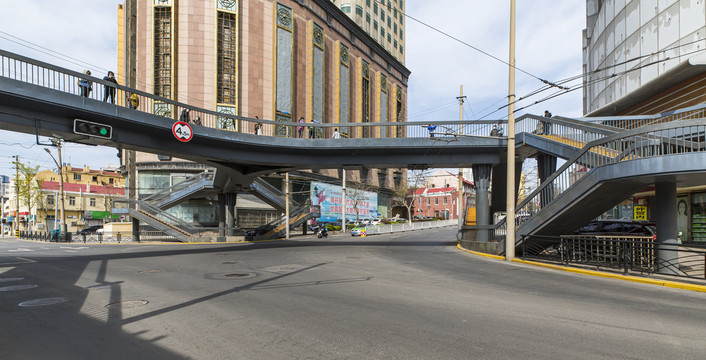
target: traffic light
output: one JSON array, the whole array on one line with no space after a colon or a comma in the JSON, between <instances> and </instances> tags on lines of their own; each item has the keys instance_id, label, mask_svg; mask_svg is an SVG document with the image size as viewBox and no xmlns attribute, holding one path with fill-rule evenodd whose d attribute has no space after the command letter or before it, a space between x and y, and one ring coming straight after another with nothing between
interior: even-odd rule
<instances>
[{"instance_id":1,"label":"traffic light","mask_svg":"<svg viewBox=\"0 0 706 360\"><path fill-rule=\"evenodd\" d=\"M74 133L84 135L102 138L111 139L112 135L112 127L109 125L101 124L85 120L78 119L74 119Z\"/></svg>"}]
</instances>

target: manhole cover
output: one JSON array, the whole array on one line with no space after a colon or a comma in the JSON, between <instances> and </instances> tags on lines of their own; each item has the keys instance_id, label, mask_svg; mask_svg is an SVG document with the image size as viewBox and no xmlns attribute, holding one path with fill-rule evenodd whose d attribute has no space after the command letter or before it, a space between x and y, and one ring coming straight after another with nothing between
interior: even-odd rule
<instances>
[{"instance_id":1,"label":"manhole cover","mask_svg":"<svg viewBox=\"0 0 706 360\"><path fill-rule=\"evenodd\" d=\"M16 281L20 281L25 279L23 278L0 278L0 283L11 282Z\"/></svg>"},{"instance_id":2,"label":"manhole cover","mask_svg":"<svg viewBox=\"0 0 706 360\"><path fill-rule=\"evenodd\" d=\"M150 302L143 300L123 300L125 301L121 301L108 304L104 307L111 309L127 309L134 308L146 305Z\"/></svg>"},{"instance_id":3,"label":"manhole cover","mask_svg":"<svg viewBox=\"0 0 706 360\"><path fill-rule=\"evenodd\" d=\"M52 297L54 298L49 298L37 299L23 302L18 305L21 307L34 307L47 306L65 302L68 301L68 298L60 297Z\"/></svg>"},{"instance_id":4,"label":"manhole cover","mask_svg":"<svg viewBox=\"0 0 706 360\"><path fill-rule=\"evenodd\" d=\"M0 292L15 291L20 290L24 290L34 288L38 286L36 285L14 285L12 286L0 287Z\"/></svg>"},{"instance_id":5,"label":"manhole cover","mask_svg":"<svg viewBox=\"0 0 706 360\"><path fill-rule=\"evenodd\" d=\"M239 261L225 261L223 262L221 263L223 264L239 264Z\"/></svg>"},{"instance_id":6,"label":"manhole cover","mask_svg":"<svg viewBox=\"0 0 706 360\"><path fill-rule=\"evenodd\" d=\"M255 273L245 271L241 271L239 272L217 273L205 275L208 277L206 278L215 279L241 279L252 278L257 276L257 274Z\"/></svg>"},{"instance_id":7,"label":"manhole cover","mask_svg":"<svg viewBox=\"0 0 706 360\"><path fill-rule=\"evenodd\" d=\"M247 277L251 275L252 274L244 273L229 273L231 274L226 274L223 276L228 277Z\"/></svg>"},{"instance_id":8,"label":"manhole cover","mask_svg":"<svg viewBox=\"0 0 706 360\"><path fill-rule=\"evenodd\" d=\"M138 274L149 273L157 273L162 271L160 270L152 269L154 270L142 270L137 272Z\"/></svg>"}]
</instances>

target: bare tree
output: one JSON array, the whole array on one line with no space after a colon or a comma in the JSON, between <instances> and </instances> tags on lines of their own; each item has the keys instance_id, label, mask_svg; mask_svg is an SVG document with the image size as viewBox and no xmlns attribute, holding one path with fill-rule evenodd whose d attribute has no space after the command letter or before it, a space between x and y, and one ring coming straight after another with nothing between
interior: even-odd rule
<instances>
[{"instance_id":1,"label":"bare tree","mask_svg":"<svg viewBox=\"0 0 706 360\"><path fill-rule=\"evenodd\" d=\"M363 183L353 183L348 186L346 193L346 198L351 200L353 208L356 214L356 222L359 221L359 215L360 209L359 207L369 200L368 195L369 192L373 192L377 187Z\"/></svg>"},{"instance_id":2,"label":"bare tree","mask_svg":"<svg viewBox=\"0 0 706 360\"><path fill-rule=\"evenodd\" d=\"M413 214L412 209L414 205L416 196L415 194L415 190L422 188L428 179L428 170L415 170L411 172L412 176L408 180L408 184L402 183L395 187L393 195L393 205L406 207L408 217L408 221L411 222Z\"/></svg>"}]
</instances>

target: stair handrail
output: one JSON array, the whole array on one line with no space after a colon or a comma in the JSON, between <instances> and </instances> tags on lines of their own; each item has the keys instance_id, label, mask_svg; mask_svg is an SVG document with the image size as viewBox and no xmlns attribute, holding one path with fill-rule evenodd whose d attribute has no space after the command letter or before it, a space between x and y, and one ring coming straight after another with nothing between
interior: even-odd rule
<instances>
[{"instance_id":1,"label":"stair handrail","mask_svg":"<svg viewBox=\"0 0 706 360\"><path fill-rule=\"evenodd\" d=\"M515 219L516 224L520 227L540 213L542 209L549 206L561 196L565 194L580 180L596 168L634 159L641 159L672 154L699 152L706 152L706 143L687 141L675 139L667 146L663 146L663 139L673 138L668 134L702 134L706 132L706 125L702 118L693 120L682 120L663 123L635 129L622 131L588 143L558 169L516 206L515 213L528 215ZM650 139L644 147L633 147L631 151L627 153L621 151L626 143L632 144L644 142L644 139ZM606 148L614 150L620 155L614 157L610 157L598 154ZM580 163L586 171L575 171L570 168ZM506 218L497 223L496 229L505 227ZM552 191L547 190L552 185ZM539 207L536 212L533 207Z\"/></svg>"},{"instance_id":2,"label":"stair handrail","mask_svg":"<svg viewBox=\"0 0 706 360\"><path fill-rule=\"evenodd\" d=\"M203 180L213 180L215 172L214 169L208 169L192 176L186 178L185 180L165 189L162 189L143 198L140 200L153 203L157 203L161 201L166 198L169 198L170 194L189 188L189 187L202 181Z\"/></svg>"},{"instance_id":3,"label":"stair handrail","mask_svg":"<svg viewBox=\"0 0 706 360\"><path fill-rule=\"evenodd\" d=\"M158 218L163 217L167 219L171 223L170 225L174 226L191 233L197 232L203 230L194 226L171 214L166 211L154 206L149 203L138 199L121 198L112 200L115 202L126 202L130 204L136 204L139 210L142 210Z\"/></svg>"},{"instance_id":4,"label":"stair handrail","mask_svg":"<svg viewBox=\"0 0 706 360\"><path fill-rule=\"evenodd\" d=\"M286 195L282 191L261 178L257 177L253 182L250 187L255 187L259 186L279 197L283 197ZM290 205L294 207L299 207L302 205L290 198Z\"/></svg>"}]
</instances>

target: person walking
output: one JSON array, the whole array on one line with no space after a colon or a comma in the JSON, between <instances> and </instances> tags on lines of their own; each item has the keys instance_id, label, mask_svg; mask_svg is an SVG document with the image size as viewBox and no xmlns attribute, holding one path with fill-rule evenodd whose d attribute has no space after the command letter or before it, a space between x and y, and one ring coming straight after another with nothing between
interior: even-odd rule
<instances>
[{"instance_id":1,"label":"person walking","mask_svg":"<svg viewBox=\"0 0 706 360\"><path fill-rule=\"evenodd\" d=\"M256 122L254 126L254 133L255 135L259 135L261 134L261 130L262 124L258 122ZM259 119L259 118L256 114L255 119Z\"/></svg>"},{"instance_id":2,"label":"person walking","mask_svg":"<svg viewBox=\"0 0 706 360\"><path fill-rule=\"evenodd\" d=\"M552 123L550 122L543 122L543 133L546 135L550 135L551 133ZM553 117L552 116L551 112L550 112L547 110L545 110L544 115L544 117L549 118Z\"/></svg>"},{"instance_id":3,"label":"person walking","mask_svg":"<svg viewBox=\"0 0 706 360\"><path fill-rule=\"evenodd\" d=\"M332 138L333 139L340 139L341 137L340 132L339 134L338 128L335 128L334 131Z\"/></svg>"},{"instance_id":4,"label":"person walking","mask_svg":"<svg viewBox=\"0 0 706 360\"><path fill-rule=\"evenodd\" d=\"M497 132L496 136L501 136L501 138L504 134L504 131L501 122L498 122L497 127Z\"/></svg>"},{"instance_id":5,"label":"person walking","mask_svg":"<svg viewBox=\"0 0 706 360\"><path fill-rule=\"evenodd\" d=\"M436 125L431 125L431 124L427 126L427 130L429 131L429 137L431 138L435 137L434 136L433 132L435 131L437 127Z\"/></svg>"},{"instance_id":6,"label":"person walking","mask_svg":"<svg viewBox=\"0 0 706 360\"><path fill-rule=\"evenodd\" d=\"M311 139L315 138L316 130L313 126L310 126L309 129L309 138ZM310 121L312 125L313 124L316 122L313 119Z\"/></svg>"},{"instance_id":7,"label":"person walking","mask_svg":"<svg viewBox=\"0 0 706 360\"><path fill-rule=\"evenodd\" d=\"M298 137L301 138L303 138L303 133L304 127L305 126L301 125L305 123L304 117L300 117L300 118L298 121L299 125L300 124L297 128Z\"/></svg>"},{"instance_id":8,"label":"person walking","mask_svg":"<svg viewBox=\"0 0 706 360\"><path fill-rule=\"evenodd\" d=\"M87 79L82 78L78 80L78 85L82 94L80 95L87 98L92 90L92 81ZM91 73L89 70L84 70L84 74L90 77Z\"/></svg>"},{"instance_id":9,"label":"person walking","mask_svg":"<svg viewBox=\"0 0 706 360\"><path fill-rule=\"evenodd\" d=\"M116 87L111 85L106 85L104 93L104 97L103 101L107 101L109 97L110 98L110 102L114 104L115 103L115 99ZM112 83L116 85L117 85L117 80L116 80L113 72L109 71L105 77L102 79L104 80Z\"/></svg>"},{"instance_id":10,"label":"person walking","mask_svg":"<svg viewBox=\"0 0 706 360\"><path fill-rule=\"evenodd\" d=\"M498 130L497 125L493 125L493 127L490 133L490 136L498 136Z\"/></svg>"}]
</instances>

